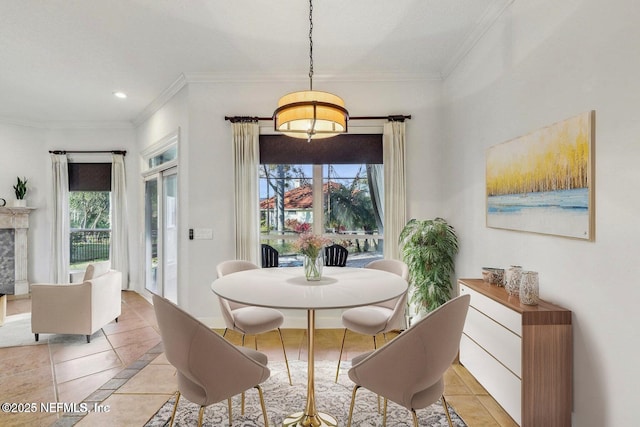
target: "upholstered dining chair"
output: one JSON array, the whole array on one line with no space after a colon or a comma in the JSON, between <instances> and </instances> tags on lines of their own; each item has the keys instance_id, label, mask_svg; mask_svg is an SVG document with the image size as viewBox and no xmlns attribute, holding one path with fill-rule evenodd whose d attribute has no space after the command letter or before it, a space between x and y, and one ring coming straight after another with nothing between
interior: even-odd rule
<instances>
[{"instance_id":1,"label":"upholstered dining chair","mask_svg":"<svg viewBox=\"0 0 640 427\"><path fill-rule=\"evenodd\" d=\"M166 358L177 369L178 390L170 421L170 427L174 423L176 411L182 394L190 401L199 405L198 426L201 426L205 408L210 405L227 399L229 410L229 425L232 425L231 397L252 388L258 390L265 426L268 426L268 421L261 384L270 377L270 371L267 367L267 356L257 351L233 345L218 334L168 300L154 294L152 299Z\"/></svg>"},{"instance_id":2,"label":"upholstered dining chair","mask_svg":"<svg viewBox=\"0 0 640 427\"><path fill-rule=\"evenodd\" d=\"M404 318L407 298L407 294L405 293L400 297L374 305L352 308L343 312L342 317L342 323L345 328L344 331L336 375L336 383L338 379L341 360L348 330L373 337L374 349L377 349L376 335L383 333L386 342L386 333L398 329L404 329ZM377 260L369 263L364 268L386 271L397 275L403 278L404 280L408 280L409 272L408 266L402 261L396 260Z\"/></svg>"},{"instance_id":3,"label":"upholstered dining chair","mask_svg":"<svg viewBox=\"0 0 640 427\"><path fill-rule=\"evenodd\" d=\"M325 247L324 254L324 265L329 266L345 267L346 265L348 254L348 250L343 246L338 244L334 244L329 246Z\"/></svg>"},{"instance_id":4,"label":"upholstered dining chair","mask_svg":"<svg viewBox=\"0 0 640 427\"><path fill-rule=\"evenodd\" d=\"M261 244L261 264L262 268L270 268L279 266L279 253L276 249L271 246L267 244Z\"/></svg>"},{"instance_id":5,"label":"upholstered dining chair","mask_svg":"<svg viewBox=\"0 0 640 427\"><path fill-rule=\"evenodd\" d=\"M386 345L372 352L358 356L351 361L353 365L347 374L354 383L347 427L351 425L356 393L361 386L384 397L383 425L386 425L387 402L390 400L410 410L412 414L414 427L418 427L417 409L425 408L441 398L450 427L453 426L444 394L444 383L443 376L457 355L463 328L470 301L470 295L463 295L452 299L430 313Z\"/></svg>"},{"instance_id":6,"label":"upholstered dining chair","mask_svg":"<svg viewBox=\"0 0 640 427\"><path fill-rule=\"evenodd\" d=\"M242 337L242 344L244 347L245 335L255 335L255 347L257 351L257 335L273 330L277 330L279 335L282 347L290 385L292 385L291 376L284 343L280 327L284 322L284 315L278 310L272 308L251 306L238 303L218 297L222 313L226 326L223 335L224 338L229 329L233 330L240 333ZM229 260L218 264L217 269L218 278L229 274L252 269L260 268L252 262L241 260Z\"/></svg>"}]
</instances>

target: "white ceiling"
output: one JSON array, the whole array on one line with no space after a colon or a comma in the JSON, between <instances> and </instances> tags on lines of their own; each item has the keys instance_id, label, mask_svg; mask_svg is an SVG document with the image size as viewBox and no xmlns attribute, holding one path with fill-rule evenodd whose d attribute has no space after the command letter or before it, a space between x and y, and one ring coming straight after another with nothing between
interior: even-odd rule
<instances>
[{"instance_id":1,"label":"white ceiling","mask_svg":"<svg viewBox=\"0 0 640 427\"><path fill-rule=\"evenodd\" d=\"M66 122L136 122L163 92L184 75L241 80L246 79L307 78L309 63L309 40L308 2L303 0L0 0L0 121L51 126ZM385 77L442 78L446 76L512 0L316 0L314 4L313 54L315 77L332 79ZM121 101L111 94L116 90L126 91L130 98Z\"/></svg>"}]
</instances>

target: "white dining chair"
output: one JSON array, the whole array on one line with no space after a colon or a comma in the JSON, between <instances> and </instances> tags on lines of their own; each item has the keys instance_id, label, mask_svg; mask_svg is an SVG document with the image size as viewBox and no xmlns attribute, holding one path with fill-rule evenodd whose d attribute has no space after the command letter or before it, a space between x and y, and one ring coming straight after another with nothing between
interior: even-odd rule
<instances>
[{"instance_id":1,"label":"white dining chair","mask_svg":"<svg viewBox=\"0 0 640 427\"><path fill-rule=\"evenodd\" d=\"M376 335L382 333L386 342L386 333L395 330L404 329L404 319L407 296L406 292L397 298L377 304L373 305L352 308L343 312L342 317L342 323L345 328L336 373L336 383L338 379L340 366L346 338L348 330L373 337L374 349L377 349L377 344ZM364 268L386 271L398 275L407 281L409 272L407 265L403 261L395 260L376 260L366 265Z\"/></svg>"},{"instance_id":2,"label":"white dining chair","mask_svg":"<svg viewBox=\"0 0 640 427\"><path fill-rule=\"evenodd\" d=\"M230 301L221 297L218 297L222 313L226 326L223 335L224 338L229 329L233 330L240 333L242 337L242 344L244 347L245 337L247 334L255 336L255 347L257 351L257 335L273 330L278 331L282 347L290 385L292 385L291 375L281 330L280 328L284 321L284 315L278 310L272 308L251 306ZM248 261L240 260L229 260L218 264L217 269L218 278L227 275L242 271L261 268L255 264Z\"/></svg>"},{"instance_id":3,"label":"white dining chair","mask_svg":"<svg viewBox=\"0 0 640 427\"><path fill-rule=\"evenodd\" d=\"M361 386L384 398L383 425L385 425L388 399L410 410L413 420L413 426L418 427L417 409L426 408L441 398L449 426L453 426L444 394L444 373L448 370L458 353L462 332L469 306L470 295L463 295L450 300L433 311L402 333L388 344L378 350L358 356L352 360L352 366L348 374L354 385L348 419L347 427L351 425L356 393Z\"/></svg>"}]
</instances>

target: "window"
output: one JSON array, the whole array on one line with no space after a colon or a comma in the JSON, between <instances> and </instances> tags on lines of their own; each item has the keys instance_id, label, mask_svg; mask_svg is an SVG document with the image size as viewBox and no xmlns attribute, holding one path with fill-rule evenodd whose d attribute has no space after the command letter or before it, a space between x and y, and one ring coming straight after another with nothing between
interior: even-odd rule
<instances>
[{"instance_id":1,"label":"window","mask_svg":"<svg viewBox=\"0 0 640 427\"><path fill-rule=\"evenodd\" d=\"M318 140L308 144L275 136L260 136L260 153L259 180L261 243L268 243L280 252L280 266L290 266L302 264L291 247L298 233L310 231L321 234L346 247L350 252L348 266L363 266L374 259L382 258L382 221L376 200L382 189L375 185L373 170L382 168L381 135L345 135L327 140ZM280 160L298 159L297 163L267 163L271 159ZM343 137L355 137L350 141Z\"/></svg>"},{"instance_id":2,"label":"window","mask_svg":"<svg viewBox=\"0 0 640 427\"><path fill-rule=\"evenodd\" d=\"M69 213L70 235L70 270L83 271L89 262L108 260L110 251L111 225L110 217L111 175L111 163L68 163L69 179Z\"/></svg>"}]
</instances>

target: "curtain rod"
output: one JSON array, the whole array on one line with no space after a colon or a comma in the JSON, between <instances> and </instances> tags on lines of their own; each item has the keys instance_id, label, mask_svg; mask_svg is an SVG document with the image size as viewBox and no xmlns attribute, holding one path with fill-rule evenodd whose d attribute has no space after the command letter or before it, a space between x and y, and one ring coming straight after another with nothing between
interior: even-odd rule
<instances>
[{"instance_id":1,"label":"curtain rod","mask_svg":"<svg viewBox=\"0 0 640 427\"><path fill-rule=\"evenodd\" d=\"M58 155L72 153L91 153L89 154L98 153L103 153L120 154L124 156L126 155L126 151L118 150L111 150L103 151L95 150L97 151L87 150L86 151L80 150L74 150L70 151L64 150L50 150L49 153L52 154L56 154Z\"/></svg>"},{"instance_id":2,"label":"curtain rod","mask_svg":"<svg viewBox=\"0 0 640 427\"><path fill-rule=\"evenodd\" d=\"M413 118L410 115L390 115L386 116L361 116L349 117L349 120L375 120L386 119L390 121L395 121L404 122L404 120ZM225 116L225 120L233 123L237 122L264 121L272 121L274 117L266 117L244 116Z\"/></svg>"}]
</instances>

